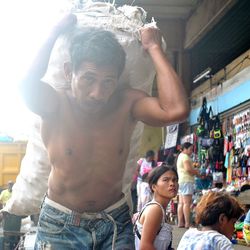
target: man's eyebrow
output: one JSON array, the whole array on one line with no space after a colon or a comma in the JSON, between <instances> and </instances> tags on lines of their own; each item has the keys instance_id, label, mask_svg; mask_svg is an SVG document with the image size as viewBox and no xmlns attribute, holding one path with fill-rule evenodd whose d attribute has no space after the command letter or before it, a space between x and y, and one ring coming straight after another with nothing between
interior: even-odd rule
<instances>
[{"instance_id":1,"label":"man's eyebrow","mask_svg":"<svg viewBox=\"0 0 250 250\"><path fill-rule=\"evenodd\" d=\"M94 76L98 75L94 72L90 71L84 71L86 72L82 72L83 77L85 75L90 76ZM105 78L111 78L116 79L117 78L116 74L113 74L105 76Z\"/></svg>"},{"instance_id":2,"label":"man's eyebrow","mask_svg":"<svg viewBox=\"0 0 250 250\"><path fill-rule=\"evenodd\" d=\"M108 78L116 79L118 77L115 75L109 75L105 77Z\"/></svg>"},{"instance_id":3,"label":"man's eyebrow","mask_svg":"<svg viewBox=\"0 0 250 250\"><path fill-rule=\"evenodd\" d=\"M97 74L91 71L86 71L81 73L83 74L81 75L93 75L93 76Z\"/></svg>"}]
</instances>

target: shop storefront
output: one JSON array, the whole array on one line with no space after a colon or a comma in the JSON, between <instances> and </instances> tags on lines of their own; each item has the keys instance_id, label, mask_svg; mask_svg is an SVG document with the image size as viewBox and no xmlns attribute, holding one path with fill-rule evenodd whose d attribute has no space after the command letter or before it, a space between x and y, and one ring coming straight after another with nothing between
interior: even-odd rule
<instances>
[{"instance_id":1,"label":"shop storefront","mask_svg":"<svg viewBox=\"0 0 250 250\"><path fill-rule=\"evenodd\" d=\"M250 96L249 92L250 86L250 66L246 68L228 80L199 95L193 96L192 103L197 102L200 104L193 108L190 115L190 134L192 134L193 142L195 146L194 159L197 163L205 175L214 177L212 181L216 182L221 181L222 176L224 184L240 189L243 183L250 180L250 168L248 169L248 164L250 164L249 155L247 150L250 146Z\"/></svg>"},{"instance_id":2,"label":"shop storefront","mask_svg":"<svg viewBox=\"0 0 250 250\"><path fill-rule=\"evenodd\" d=\"M194 154L193 156L194 166L200 169L201 177L196 179L196 186L197 190L212 189L215 191L219 191L223 190L233 195L243 204L250 208L250 90L250 67L248 67L227 81L225 81L223 86L219 85L200 95L198 100L200 105L192 109L190 117L190 134L183 137L182 140L188 140L194 144ZM243 227L243 221L235 225L236 231L235 236L236 242L245 244L242 233ZM197 96L195 101L193 98L191 102L197 102Z\"/></svg>"}]
</instances>

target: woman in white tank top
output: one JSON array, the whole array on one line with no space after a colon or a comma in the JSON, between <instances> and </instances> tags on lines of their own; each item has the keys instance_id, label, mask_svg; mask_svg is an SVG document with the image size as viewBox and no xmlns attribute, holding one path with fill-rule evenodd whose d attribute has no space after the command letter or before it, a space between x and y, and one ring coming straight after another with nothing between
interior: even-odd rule
<instances>
[{"instance_id":1,"label":"woman in white tank top","mask_svg":"<svg viewBox=\"0 0 250 250\"><path fill-rule=\"evenodd\" d=\"M172 226L166 223L166 210L167 206L171 199L177 195L178 187L178 176L175 168L169 166L163 165L153 169L149 174L149 185L153 193L153 200L147 204L145 206L140 213L134 227L135 231L135 246L136 250L164 250L171 249L172 235Z\"/></svg>"}]
</instances>

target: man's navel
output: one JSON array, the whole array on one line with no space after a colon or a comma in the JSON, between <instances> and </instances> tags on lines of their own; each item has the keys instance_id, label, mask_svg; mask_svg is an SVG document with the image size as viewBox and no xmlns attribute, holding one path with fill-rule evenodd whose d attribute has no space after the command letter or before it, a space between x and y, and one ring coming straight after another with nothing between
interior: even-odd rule
<instances>
[{"instance_id":1,"label":"man's navel","mask_svg":"<svg viewBox=\"0 0 250 250\"><path fill-rule=\"evenodd\" d=\"M71 156L73 154L73 150L71 148L67 148L65 149L65 153L67 156Z\"/></svg>"},{"instance_id":2,"label":"man's navel","mask_svg":"<svg viewBox=\"0 0 250 250\"><path fill-rule=\"evenodd\" d=\"M122 155L124 151L123 148L120 148L119 152L117 153L120 155Z\"/></svg>"}]
</instances>

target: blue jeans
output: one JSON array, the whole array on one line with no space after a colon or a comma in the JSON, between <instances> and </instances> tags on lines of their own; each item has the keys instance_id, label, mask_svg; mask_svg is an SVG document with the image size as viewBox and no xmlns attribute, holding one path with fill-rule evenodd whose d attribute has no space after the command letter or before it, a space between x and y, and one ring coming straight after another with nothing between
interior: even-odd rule
<instances>
[{"instance_id":1,"label":"blue jeans","mask_svg":"<svg viewBox=\"0 0 250 250\"><path fill-rule=\"evenodd\" d=\"M78 250L91 250L89 249L104 250L114 249L117 250L134 250L134 237L132 224L128 205L125 203L109 212L91 213L86 213L80 214L71 211L71 213L60 210L44 202L42 207L39 219L37 237L35 247L36 250L46 249L59 250L66 250L71 249Z\"/></svg>"}]
</instances>

